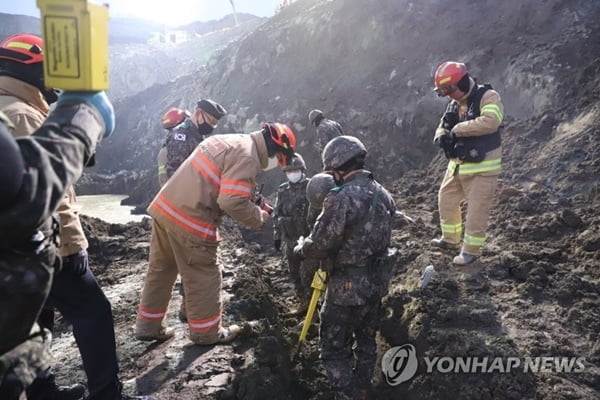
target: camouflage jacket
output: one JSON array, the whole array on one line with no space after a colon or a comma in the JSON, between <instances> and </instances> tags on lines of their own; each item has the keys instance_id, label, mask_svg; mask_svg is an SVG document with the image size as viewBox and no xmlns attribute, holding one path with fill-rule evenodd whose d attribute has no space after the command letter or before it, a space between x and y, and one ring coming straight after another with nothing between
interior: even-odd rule
<instances>
[{"instance_id":1,"label":"camouflage jacket","mask_svg":"<svg viewBox=\"0 0 600 400\"><path fill-rule=\"evenodd\" d=\"M43 329L36 323L31 330L28 339L5 354L0 355L0 393L12 393L27 387L39 376L41 372L47 371L52 365L52 359L50 350L51 334L47 329Z\"/></svg>"},{"instance_id":2,"label":"camouflage jacket","mask_svg":"<svg viewBox=\"0 0 600 400\"><path fill-rule=\"evenodd\" d=\"M167 177L170 178L179 167L205 138L210 135L200 135L198 131L189 118L186 119L186 120L171 131L166 141L167 157L166 167Z\"/></svg>"},{"instance_id":3,"label":"camouflage jacket","mask_svg":"<svg viewBox=\"0 0 600 400\"><path fill-rule=\"evenodd\" d=\"M338 136L343 135L343 131L341 126L338 122L328 119L323 119L316 128L319 146L321 151L330 140Z\"/></svg>"},{"instance_id":4,"label":"camouflage jacket","mask_svg":"<svg viewBox=\"0 0 600 400\"><path fill-rule=\"evenodd\" d=\"M319 208L309 203L309 205L307 215L307 224L310 230L313 226L317 218L321 212L323 208Z\"/></svg>"},{"instance_id":5,"label":"camouflage jacket","mask_svg":"<svg viewBox=\"0 0 600 400\"><path fill-rule=\"evenodd\" d=\"M44 122L49 112L49 106L39 90L35 87L12 77L0 76L0 109L11 121L14 125L12 133L14 137L28 136L34 133ZM70 188L57 209L57 213L60 221L60 255L64 257L75 254L81 250L87 249L89 244L82 227L79 216L80 206L77 201L74 189Z\"/></svg>"},{"instance_id":6,"label":"camouflage jacket","mask_svg":"<svg viewBox=\"0 0 600 400\"><path fill-rule=\"evenodd\" d=\"M273 215L274 235L274 239L279 239L290 242L295 242L301 236L307 236L310 232L307 223L308 201L306 197L306 187L309 181L305 176L298 183L292 183L288 181L281 184L278 188L276 202Z\"/></svg>"},{"instance_id":7,"label":"camouflage jacket","mask_svg":"<svg viewBox=\"0 0 600 400\"><path fill-rule=\"evenodd\" d=\"M386 253L390 242L392 219L396 209L395 203L388 191L375 181L371 173L365 170L360 170L345 179L344 184L331 190L324 200L323 209L302 248L303 255L308 258L322 259L332 257L334 261L327 285L328 289L327 298L339 305L364 305L372 298L381 294L381 283L377 275L373 273L376 258Z\"/></svg>"},{"instance_id":8,"label":"camouflage jacket","mask_svg":"<svg viewBox=\"0 0 600 400\"><path fill-rule=\"evenodd\" d=\"M44 233L50 225L49 221L68 189L82 173L84 165L89 159L103 130L102 120L97 111L84 104L59 104L54 111L33 135L16 139L26 167L21 188L12 204L0 210L0 347L4 350L12 348L26 338L49 290L56 251L51 232ZM0 129L5 129L2 123Z\"/></svg>"}]
</instances>

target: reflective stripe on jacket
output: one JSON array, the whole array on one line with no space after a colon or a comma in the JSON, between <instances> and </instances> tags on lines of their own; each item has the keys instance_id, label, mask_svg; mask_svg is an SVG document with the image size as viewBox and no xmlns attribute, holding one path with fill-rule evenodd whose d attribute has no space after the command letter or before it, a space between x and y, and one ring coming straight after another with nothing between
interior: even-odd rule
<instances>
[{"instance_id":1,"label":"reflective stripe on jacket","mask_svg":"<svg viewBox=\"0 0 600 400\"><path fill-rule=\"evenodd\" d=\"M261 226L260 208L254 202L254 190L257 176L262 170L261 166L267 164L267 149L261 131L248 134L230 134L210 136L197 146L190 156L185 160L148 207L148 213L166 227L176 229L212 241L219 240L218 230L223 214L226 213L237 221L252 228L257 228Z\"/></svg>"},{"instance_id":2,"label":"reflective stripe on jacket","mask_svg":"<svg viewBox=\"0 0 600 400\"><path fill-rule=\"evenodd\" d=\"M489 89L483 94L479 107L480 111L480 115L473 119L460 121L452 130L459 137L470 137L486 135L496 132L499 128L504 117L504 110L500 96L495 90ZM502 146L499 147L486 153L485 159L478 163L469 163L454 159L449 161L448 168L453 173L457 165L460 165L459 174L464 175L478 173L493 175L499 174L501 170L501 166ZM467 114L468 108L468 99L471 92L477 86L472 78L469 92L458 101L459 105L459 113L462 118ZM435 135L436 138L445 133L441 120Z\"/></svg>"}]
</instances>

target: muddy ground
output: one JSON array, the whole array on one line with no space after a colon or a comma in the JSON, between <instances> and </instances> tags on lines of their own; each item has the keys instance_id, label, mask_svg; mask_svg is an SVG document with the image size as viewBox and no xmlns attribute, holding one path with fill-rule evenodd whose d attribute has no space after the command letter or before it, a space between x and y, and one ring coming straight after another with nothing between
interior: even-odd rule
<instances>
[{"instance_id":1,"label":"muddy ground","mask_svg":"<svg viewBox=\"0 0 600 400\"><path fill-rule=\"evenodd\" d=\"M369 150L367 164L393 194L398 206L416 221L396 220L391 244L399 251L379 336L379 357L392 347L411 344L420 358L415 377L394 387L377 371L372 399L498 400L503 399L597 400L600 396L600 91L600 8L596 0L483 1L457 0L450 7L437 0L414 2L395 0L301 0L227 48L195 74L147 90L115 104L118 130L98 151L99 172L107 174L100 184L82 181L89 193L121 193L123 187L142 211L155 192L155 155L163 139L156 117L170 105L188 106L203 95L218 99L230 112L217 127L217 133L255 131L262 121L281 120L291 125L299 137L299 147L312 172L319 169L319 156L313 148L314 131L306 122L306 113L317 106L342 123L346 132L362 139ZM280 256L271 246L270 232L249 232L230 222L224 226L221 256L225 279L226 321L245 325L242 335L229 346L196 347L187 343L184 326L176 318L181 297L175 287L167 323L176 329L176 338L161 344L140 343L131 336L147 262L150 223L113 225L85 217L85 227L90 239L91 266L112 303L122 375L129 393L153 393L160 399L329 399L333 397L318 356L316 331L312 330L301 354L295 354L300 318L292 312L296 305L291 284ZM467 62L473 76L492 83L501 95L505 107L502 172L482 257L472 266L460 268L450 264L454 253L431 249L428 241L438 235L437 191L447 162L430 140L445 104L431 93L431 78L437 64L450 58ZM527 372L522 369L489 373L428 373L423 357L575 357L583 360L581 372ZM68 327L61 325L53 348L60 382L85 381L79 356ZM422 270L431 263L437 271L426 289L417 287ZM267 194L274 191L283 175L272 172L261 178Z\"/></svg>"},{"instance_id":2,"label":"muddy ground","mask_svg":"<svg viewBox=\"0 0 600 400\"><path fill-rule=\"evenodd\" d=\"M428 171L407 173L401 180L388 185L399 207L415 220L414 224L399 217L394 226L392 245L399 249L397 269L384 304L386 310L379 337L379 357L390 347L410 343L423 355L527 357L553 356L586 358L583 373L523 373L457 374L427 373L422 360L415 378L398 386L389 386L378 370L373 399L598 399L600 384L600 312L600 271L598 261L600 253L600 193L597 187L585 196L559 197L543 185L523 185L502 177L490 224L491 239L475 266L458 268L451 264L452 253L431 249L426 243L438 234L435 188L445 163L441 158ZM186 340L186 327L176 319L181 298L175 285L167 323L177 331L174 340L151 345L132 338L136 309L147 264L150 223L110 224L91 218L83 218L90 240L91 265L113 306L118 351L125 388L130 393L154 394L160 399L333 399L318 353L316 328L312 329L300 354L295 351L301 318L293 313L296 304L291 284L280 256L271 246L269 230L251 233L229 222L225 224L220 254L224 273L225 323L243 324L243 334L230 345L200 347L192 345ZM78 352L68 328L62 325L53 347L60 382L85 381ZM422 269L432 263L437 272L425 290L417 286Z\"/></svg>"}]
</instances>

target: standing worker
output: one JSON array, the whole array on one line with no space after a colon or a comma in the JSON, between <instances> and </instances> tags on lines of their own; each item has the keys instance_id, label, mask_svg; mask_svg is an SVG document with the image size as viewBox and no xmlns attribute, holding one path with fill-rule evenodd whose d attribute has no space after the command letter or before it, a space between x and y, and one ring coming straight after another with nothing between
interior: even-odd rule
<instances>
[{"instance_id":1,"label":"standing worker","mask_svg":"<svg viewBox=\"0 0 600 400\"><path fill-rule=\"evenodd\" d=\"M328 277L325 301L320 312L319 343L322 361L337 399L349 399L364 398L370 389L376 360L376 335L381 315L381 299L387 290L387 284L382 277L380 261L387 253L391 237L391 222L396 209L394 201L386 189L382 187L364 167L367 150L359 139L349 136L339 136L330 141L323 150L322 159L324 170L331 173L338 187L331 190L324 200L322 210L309 237L295 248L296 252L307 258L323 260L333 258L333 266Z\"/></svg>"},{"instance_id":2,"label":"standing worker","mask_svg":"<svg viewBox=\"0 0 600 400\"><path fill-rule=\"evenodd\" d=\"M164 146L165 168L166 173L165 182L170 178L184 161L205 138L211 135L218 122L226 113L226 109L214 101L209 99L202 99L197 102L196 109L193 114L187 117L173 128L169 134ZM178 316L181 322L187 322L187 317L184 286L180 286L180 292L182 299Z\"/></svg>"},{"instance_id":3,"label":"standing worker","mask_svg":"<svg viewBox=\"0 0 600 400\"><path fill-rule=\"evenodd\" d=\"M83 393L58 389L48 372L50 367L50 335L48 330L39 327L36 320L52 285L53 275L61 276L57 245L58 230L52 216L72 184L76 181L94 153L97 144L103 136L111 135L114 127L114 114L112 106L103 92L66 92L59 98L54 110L34 134L14 139L6 128L13 131L16 127L0 111L0 153L3 157L0 173L0 281L0 398L10 400L22 398L21 394L36 378L36 389L28 392L27 399L40 398L53 399L80 398ZM18 37L22 40L34 40L39 43L37 38ZM122 399L114 396L102 399Z\"/></svg>"},{"instance_id":4,"label":"standing worker","mask_svg":"<svg viewBox=\"0 0 600 400\"><path fill-rule=\"evenodd\" d=\"M308 117L311 124L316 127L317 139L318 144L316 149L320 152L324 149L325 145L332 139L338 136L344 135L341 125L336 121L325 118L322 111L317 109L314 109L309 112Z\"/></svg>"},{"instance_id":5,"label":"standing worker","mask_svg":"<svg viewBox=\"0 0 600 400\"><path fill-rule=\"evenodd\" d=\"M222 328L221 273L217 260L217 250L220 239L218 228L225 213L238 222L255 229L260 228L269 217L269 213L257 205L254 190L256 178L261 171L288 164L293 156L296 143L295 135L288 126L278 123L265 123L262 130L247 134L213 135L202 141L161 190L149 206L148 213L153 217L148 270L141 296L135 328L135 336L140 340L167 340L175 334L163 324L177 273L181 274L186 293L185 297L190 340L195 344L206 345L217 343L227 343L234 339L241 329L236 325Z\"/></svg>"},{"instance_id":6,"label":"standing worker","mask_svg":"<svg viewBox=\"0 0 600 400\"><path fill-rule=\"evenodd\" d=\"M190 117L191 115L189 111L173 107L166 111L161 120L161 124L167 133L165 141L157 156L158 170L158 181L160 187L164 186L168 179L166 166L168 158L167 157L167 143L172 138L171 131L177 126L182 123L185 119Z\"/></svg>"},{"instance_id":7,"label":"standing worker","mask_svg":"<svg viewBox=\"0 0 600 400\"><path fill-rule=\"evenodd\" d=\"M54 319L54 306L71 325L82 359L88 382L89 400L104 399L121 399L121 385L118 375L118 367L111 305L98 284L94 275L89 267L87 250L88 244L79 219L79 209L72 186L58 207L60 235L60 255L62 259L62 270L55 275L45 308L39 319L40 324L52 331ZM14 125L13 135L17 137L30 136L45 120L49 111L49 104L57 100L56 90L45 88L43 72L43 42L40 37L28 34L17 34L5 39L0 45L0 108ZM29 400L42 399L50 391L59 392L62 399L80 398L84 388L80 385L62 390L56 387L52 371L40 376L28 390Z\"/></svg>"},{"instance_id":8,"label":"standing worker","mask_svg":"<svg viewBox=\"0 0 600 400\"><path fill-rule=\"evenodd\" d=\"M331 174L325 173L319 173L312 177L306 187L306 196L309 203L309 209L307 215L307 224L311 230L322 209L324 199L331 189L335 187L335 182Z\"/></svg>"},{"instance_id":9,"label":"standing worker","mask_svg":"<svg viewBox=\"0 0 600 400\"><path fill-rule=\"evenodd\" d=\"M226 114L226 110L219 104L209 99L203 99L198 101L194 113L177 126L172 130L170 139L166 142L167 156L167 162L166 166L167 174L167 178L171 177L183 162L195 149L200 142L210 135L211 135L219 120Z\"/></svg>"},{"instance_id":10,"label":"standing worker","mask_svg":"<svg viewBox=\"0 0 600 400\"><path fill-rule=\"evenodd\" d=\"M162 116L161 123L163 127L167 132L166 139L157 156L158 170L158 177L159 187L162 188L168 180L167 167L168 158L167 153L167 146L170 140L172 140L172 130L192 115L188 111L177 108L171 108ZM180 287L180 292L182 299L178 316L183 323L187 321L185 306L185 293L182 284Z\"/></svg>"},{"instance_id":11,"label":"standing worker","mask_svg":"<svg viewBox=\"0 0 600 400\"><path fill-rule=\"evenodd\" d=\"M435 90L440 97L450 97L450 101L435 133L434 142L442 148L449 159L448 166L439 191L438 200L442 237L431 241L432 245L446 249L457 249L463 235L462 221L460 205L463 201L467 201L467 208L463 242L461 252L452 260L455 265L466 265L475 261L485 240L490 208L494 197L498 176L501 171L501 139L499 129L503 120L504 111L499 94L488 85L478 85L474 79L469 76L466 65L459 62L444 62L437 69L434 76Z\"/></svg>"},{"instance_id":12,"label":"standing worker","mask_svg":"<svg viewBox=\"0 0 600 400\"><path fill-rule=\"evenodd\" d=\"M306 195L306 188L309 181L305 174L306 165L301 155L296 153L289 164L282 168L288 180L278 187L273 216L274 236L274 245L275 249L282 252L287 262L289 271L299 302L299 306L296 312L301 314L306 312L311 294L311 283L315 268L309 268L309 262L305 262L298 255L294 254L293 249L300 236L307 237L310 231L307 223L308 201Z\"/></svg>"}]
</instances>

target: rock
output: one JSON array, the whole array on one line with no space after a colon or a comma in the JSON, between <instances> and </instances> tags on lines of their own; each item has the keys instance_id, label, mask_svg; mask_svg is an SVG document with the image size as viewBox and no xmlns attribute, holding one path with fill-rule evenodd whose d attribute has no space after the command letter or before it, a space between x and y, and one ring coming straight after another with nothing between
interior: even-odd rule
<instances>
[{"instance_id":1,"label":"rock","mask_svg":"<svg viewBox=\"0 0 600 400\"><path fill-rule=\"evenodd\" d=\"M572 228L576 228L580 227L583 223L581 217L571 210L569 209L564 209L566 210L562 210L559 216L560 220L566 224L568 226Z\"/></svg>"},{"instance_id":2,"label":"rock","mask_svg":"<svg viewBox=\"0 0 600 400\"><path fill-rule=\"evenodd\" d=\"M504 203L508 201L510 199L521 195L521 191L514 187L510 186L502 189L498 196L498 202L500 203Z\"/></svg>"}]
</instances>

